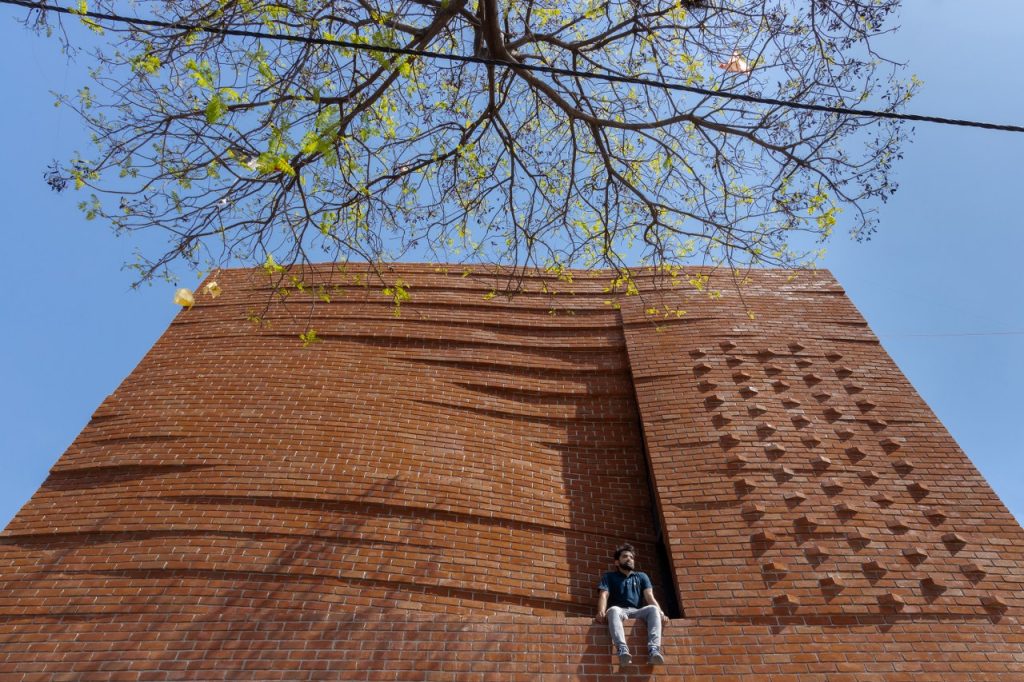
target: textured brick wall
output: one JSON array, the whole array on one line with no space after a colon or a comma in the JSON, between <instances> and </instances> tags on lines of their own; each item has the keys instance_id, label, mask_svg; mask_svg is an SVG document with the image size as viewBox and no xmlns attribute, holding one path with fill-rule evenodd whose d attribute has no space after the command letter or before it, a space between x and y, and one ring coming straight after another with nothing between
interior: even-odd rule
<instances>
[{"instance_id":1,"label":"textured brick wall","mask_svg":"<svg viewBox=\"0 0 1024 682\"><path fill-rule=\"evenodd\" d=\"M689 615L729 617L744 622L890 623L892 614L914 622L977 622L1024 605L1020 591L1024 542L1022 530L898 370L834 280L826 274L806 274L790 283L784 273L764 272L745 288L745 305L756 312L750 321L737 300L713 301L701 295L675 294L671 304L688 310L687 315L650 334L650 322L637 303L623 307L628 346L658 494L682 599Z\"/></svg>"},{"instance_id":2,"label":"textured brick wall","mask_svg":"<svg viewBox=\"0 0 1024 682\"><path fill-rule=\"evenodd\" d=\"M301 679L424 680L649 679L642 655L626 676L612 662L605 628L592 622L595 583L616 543L631 539L660 589L675 583L688 617L667 629L665 677L786 680L1023 679L1024 657L1019 622L1023 532L885 354L831 276L756 272L743 297L757 315L751 320L734 294L712 303L704 294L666 292L656 301L688 310L682 318L655 322L643 311L654 303L624 298L621 312L605 304L607 276L580 276L571 284L530 274L521 297L484 299L494 282L425 266L397 266L414 295L397 319L379 287L337 272L330 302L311 309L301 291L271 311L270 326L256 331L244 318L272 295L262 276L240 270L217 275L226 294L181 313L137 368L107 400L0 538L0 679ZM664 527L674 576L661 575L654 559L657 525ZM303 349L296 336L310 325L324 341ZM636 627L630 641L642 650L643 632Z\"/></svg>"}]
</instances>

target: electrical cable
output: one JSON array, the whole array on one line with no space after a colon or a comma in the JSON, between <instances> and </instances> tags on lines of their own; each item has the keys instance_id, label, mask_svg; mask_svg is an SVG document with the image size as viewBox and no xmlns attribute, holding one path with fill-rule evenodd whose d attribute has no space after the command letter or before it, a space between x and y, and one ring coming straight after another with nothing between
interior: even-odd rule
<instances>
[{"instance_id":1,"label":"electrical cable","mask_svg":"<svg viewBox=\"0 0 1024 682\"><path fill-rule=\"evenodd\" d=\"M152 19L135 18L114 14L80 10L28 0L0 0L0 4L12 5L43 11L50 11L103 21L188 31L199 31L219 35L305 43L398 55L486 65L558 75L659 88L733 100L850 116L932 123L1013 132L1024 132L1024 126L992 123L932 116L840 107L790 101L732 92L718 91L644 78L583 72L562 68L510 62L482 57L457 55L398 47L377 46L334 39L266 33L265 32L196 25Z\"/></svg>"},{"instance_id":2,"label":"electrical cable","mask_svg":"<svg viewBox=\"0 0 1024 682\"><path fill-rule=\"evenodd\" d=\"M978 337L1011 336L1024 335L1024 331L993 331L989 332L961 332L939 333L887 333L879 332L875 334L880 337L891 338L938 338L961 337Z\"/></svg>"}]
</instances>

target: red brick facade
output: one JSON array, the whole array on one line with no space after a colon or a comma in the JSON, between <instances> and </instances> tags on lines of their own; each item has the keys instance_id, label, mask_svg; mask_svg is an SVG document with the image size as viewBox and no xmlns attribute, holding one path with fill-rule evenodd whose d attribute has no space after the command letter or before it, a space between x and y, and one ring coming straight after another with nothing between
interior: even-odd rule
<instances>
[{"instance_id":1,"label":"red brick facade","mask_svg":"<svg viewBox=\"0 0 1024 682\"><path fill-rule=\"evenodd\" d=\"M379 288L339 273L329 301L311 308L303 291L271 310L270 325L258 330L244 319L270 296L269 284L248 270L220 273L224 295L183 312L55 465L49 478L0 536L0 679L176 680L180 679L513 680L577 679L960 680L1024 680L1024 633L1018 623L1024 572L1024 532L910 386L829 274L762 272L719 300L669 287L653 299L621 298L621 309L606 304L608 275L578 275L572 283L531 274L517 299L488 298L494 282L460 270L396 265L412 296L397 316ZM685 611L664 633L668 666L647 667L640 625L629 633L637 655L630 669L614 666L606 628L593 622L596 581L620 541L634 542L666 605L678 600ZM304 349L297 334L311 326L323 341ZM685 309L683 317L651 315L649 307Z\"/></svg>"}]
</instances>

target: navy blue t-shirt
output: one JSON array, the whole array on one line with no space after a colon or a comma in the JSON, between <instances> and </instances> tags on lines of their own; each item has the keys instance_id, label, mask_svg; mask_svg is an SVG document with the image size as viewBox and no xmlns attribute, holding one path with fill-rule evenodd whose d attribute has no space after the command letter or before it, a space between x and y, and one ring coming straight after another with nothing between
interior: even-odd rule
<instances>
[{"instance_id":1,"label":"navy blue t-shirt","mask_svg":"<svg viewBox=\"0 0 1024 682\"><path fill-rule=\"evenodd\" d=\"M634 571L628 577L618 570L604 574L598 586L598 590L609 591L608 606L640 608L644 605L642 595L644 590L652 588L652 584L648 576L642 572Z\"/></svg>"}]
</instances>

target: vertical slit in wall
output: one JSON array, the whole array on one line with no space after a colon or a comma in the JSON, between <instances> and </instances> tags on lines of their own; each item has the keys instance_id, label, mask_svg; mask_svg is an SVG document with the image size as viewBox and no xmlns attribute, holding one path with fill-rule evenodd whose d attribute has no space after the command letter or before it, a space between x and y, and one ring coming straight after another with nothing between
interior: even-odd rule
<instances>
[{"instance_id":1,"label":"vertical slit in wall","mask_svg":"<svg viewBox=\"0 0 1024 682\"><path fill-rule=\"evenodd\" d=\"M651 515L654 525L656 540L655 548L656 554L655 558L659 569L659 573L667 584L663 586L662 595L663 599L659 600L663 611L671 618L685 617L685 612L679 603L678 592L673 567L670 559L661 521L661 517L649 461L643 436L643 422L638 418L644 452L645 471L651 508Z\"/></svg>"},{"instance_id":2,"label":"vertical slit in wall","mask_svg":"<svg viewBox=\"0 0 1024 682\"><path fill-rule=\"evenodd\" d=\"M639 429L641 446L643 450L643 463L655 534L655 559L661 578L666 584L662 585L660 604L664 612L671 618L685 617L685 610L681 605L673 567L667 545L667 540L663 531L662 518L646 443L643 420L640 414L639 400L633 375L621 313L619 311L618 319L630 380L633 390L635 416Z\"/></svg>"}]
</instances>

